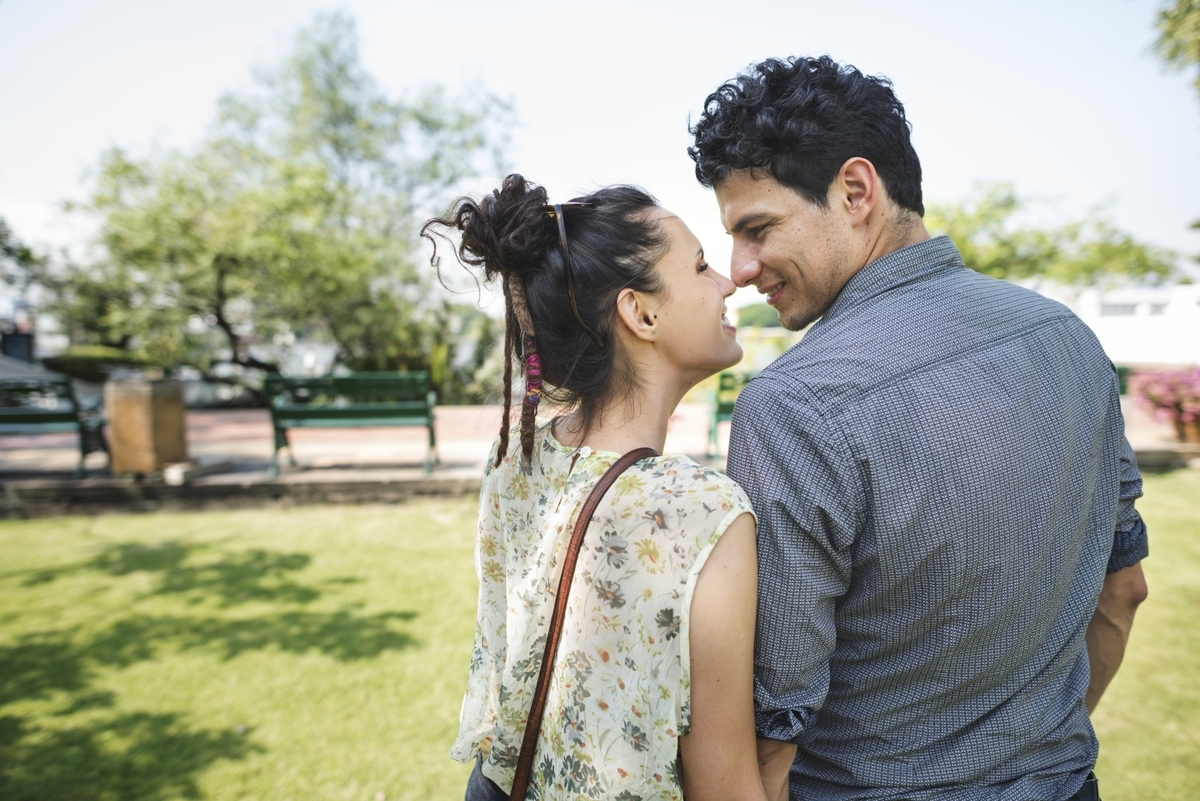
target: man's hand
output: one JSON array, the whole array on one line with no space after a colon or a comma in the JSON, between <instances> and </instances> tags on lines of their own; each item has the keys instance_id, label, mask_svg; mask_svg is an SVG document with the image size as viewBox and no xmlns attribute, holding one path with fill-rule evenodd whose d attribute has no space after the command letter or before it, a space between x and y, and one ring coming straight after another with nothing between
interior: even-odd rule
<instances>
[{"instance_id":1,"label":"man's hand","mask_svg":"<svg viewBox=\"0 0 1200 801\"><path fill-rule=\"evenodd\" d=\"M1124 655L1137 606L1146 599L1148 591L1141 565L1138 563L1106 576L1096 610L1086 630L1085 638L1091 674L1085 700L1089 713L1093 712L1106 688L1118 670Z\"/></svg>"},{"instance_id":2,"label":"man's hand","mask_svg":"<svg viewBox=\"0 0 1200 801\"><path fill-rule=\"evenodd\" d=\"M794 744L773 740L758 739L757 744L757 753L760 773L768 801L788 801L789 796L788 781L790 770L796 754L796 748Z\"/></svg>"}]
</instances>

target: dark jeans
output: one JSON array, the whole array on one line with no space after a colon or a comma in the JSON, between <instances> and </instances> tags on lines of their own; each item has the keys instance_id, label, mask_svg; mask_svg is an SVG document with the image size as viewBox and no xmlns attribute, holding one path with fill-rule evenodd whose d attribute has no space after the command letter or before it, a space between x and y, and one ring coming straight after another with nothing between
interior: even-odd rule
<instances>
[{"instance_id":1,"label":"dark jeans","mask_svg":"<svg viewBox=\"0 0 1200 801\"><path fill-rule=\"evenodd\" d=\"M1098 789L1098 781L1093 772L1089 774L1079 791L1067 801L1101 801Z\"/></svg>"},{"instance_id":2,"label":"dark jeans","mask_svg":"<svg viewBox=\"0 0 1200 801\"><path fill-rule=\"evenodd\" d=\"M481 758L477 756L475 766L469 778L465 795L465 801L509 801L509 796L502 791L500 787L481 773ZM1087 795L1080 798L1089 799Z\"/></svg>"}]
</instances>

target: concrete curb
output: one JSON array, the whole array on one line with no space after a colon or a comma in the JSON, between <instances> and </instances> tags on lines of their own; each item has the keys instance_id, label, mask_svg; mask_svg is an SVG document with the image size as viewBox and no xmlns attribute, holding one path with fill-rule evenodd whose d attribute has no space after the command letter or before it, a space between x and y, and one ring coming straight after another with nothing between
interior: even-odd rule
<instances>
[{"instance_id":1,"label":"concrete curb","mask_svg":"<svg viewBox=\"0 0 1200 801\"><path fill-rule=\"evenodd\" d=\"M457 497L478 495L480 479L426 479L422 480L267 482L229 483L174 486L163 484L140 484L114 479L93 479L78 482L42 480L8 482L0 486L0 519L17 519L124 512L181 511L292 506L318 504L395 504L417 497Z\"/></svg>"}]
</instances>

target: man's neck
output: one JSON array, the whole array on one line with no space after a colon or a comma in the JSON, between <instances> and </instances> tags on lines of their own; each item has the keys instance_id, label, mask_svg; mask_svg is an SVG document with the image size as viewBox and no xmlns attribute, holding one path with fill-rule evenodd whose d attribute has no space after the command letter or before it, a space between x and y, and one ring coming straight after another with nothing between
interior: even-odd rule
<instances>
[{"instance_id":1,"label":"man's neck","mask_svg":"<svg viewBox=\"0 0 1200 801\"><path fill-rule=\"evenodd\" d=\"M873 244L863 265L869 264L883 257L908 246L929 240L931 236L925 227L923 219L912 212L905 211L897 213L883 220L882 232Z\"/></svg>"}]
</instances>

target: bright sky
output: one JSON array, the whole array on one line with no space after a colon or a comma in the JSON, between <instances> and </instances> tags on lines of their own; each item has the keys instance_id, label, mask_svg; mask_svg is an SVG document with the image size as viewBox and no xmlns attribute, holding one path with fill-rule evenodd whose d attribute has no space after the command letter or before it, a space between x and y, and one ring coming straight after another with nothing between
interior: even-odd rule
<instances>
[{"instance_id":1,"label":"bright sky","mask_svg":"<svg viewBox=\"0 0 1200 801\"><path fill-rule=\"evenodd\" d=\"M251 88L253 67L274 64L317 11L344 8L358 19L364 64L392 95L436 81L453 90L476 82L515 102L522 126L514 132L510 165L561 199L609 182L641 183L684 218L703 241L712 264L727 270L729 249L711 192L696 184L686 152L688 115L696 116L706 95L749 63L770 56L820 53L891 78L913 124L914 143L924 165L926 202L962 199L976 181L1011 181L1022 195L1047 199L1067 218L1104 203L1112 220L1141 239L1186 253L1200 252L1200 237L1186 226L1200 215L1200 106L1187 76L1167 71L1152 53L1154 11L1162 4L1148 0L1012 0L1002 3L924 0L661 2L550 3L461 0L455 3L355 0L337 6L314 0L155 0L0 0L0 211L23 240L56 247L76 241L82 228L65 223L60 201L84 196L83 173L113 144L139 154L196 142L213 116L217 97L225 91ZM745 290L734 305L758 299Z\"/></svg>"}]
</instances>

